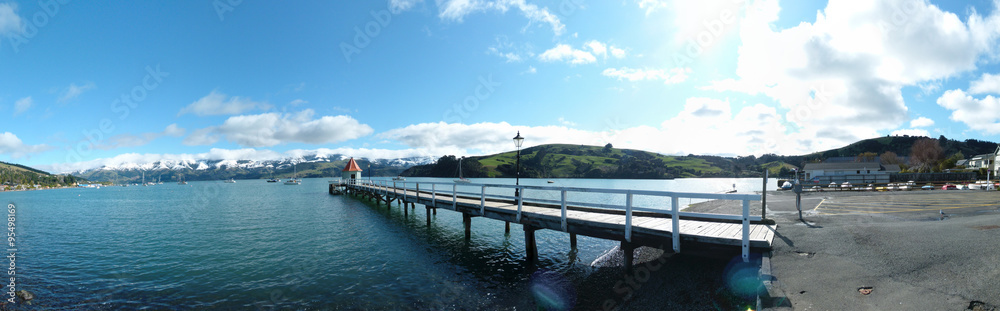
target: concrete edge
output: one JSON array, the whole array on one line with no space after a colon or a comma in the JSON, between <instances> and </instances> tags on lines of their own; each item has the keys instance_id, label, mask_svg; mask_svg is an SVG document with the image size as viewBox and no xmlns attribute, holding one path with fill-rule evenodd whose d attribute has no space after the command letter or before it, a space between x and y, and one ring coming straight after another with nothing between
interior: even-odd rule
<instances>
[{"instance_id":1,"label":"concrete edge","mask_svg":"<svg viewBox=\"0 0 1000 311\"><path fill-rule=\"evenodd\" d=\"M768 251L761 254L761 265L758 276L763 286L763 291L758 291L756 302L756 310L764 310L764 302L761 296L766 295L773 298L776 291L772 282L773 278L771 262L772 251Z\"/></svg>"}]
</instances>

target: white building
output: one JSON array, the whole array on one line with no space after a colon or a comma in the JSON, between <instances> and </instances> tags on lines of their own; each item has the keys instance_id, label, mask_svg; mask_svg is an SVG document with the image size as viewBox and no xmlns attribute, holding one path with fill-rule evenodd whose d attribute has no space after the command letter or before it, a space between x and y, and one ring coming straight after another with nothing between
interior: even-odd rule
<instances>
[{"instance_id":1,"label":"white building","mask_svg":"<svg viewBox=\"0 0 1000 311\"><path fill-rule=\"evenodd\" d=\"M849 182L853 184L880 183L888 183L890 180L890 174L900 172L900 167L897 165L882 165L876 162L847 162L845 163L807 163L803 169L805 176L806 182L822 184Z\"/></svg>"}]
</instances>

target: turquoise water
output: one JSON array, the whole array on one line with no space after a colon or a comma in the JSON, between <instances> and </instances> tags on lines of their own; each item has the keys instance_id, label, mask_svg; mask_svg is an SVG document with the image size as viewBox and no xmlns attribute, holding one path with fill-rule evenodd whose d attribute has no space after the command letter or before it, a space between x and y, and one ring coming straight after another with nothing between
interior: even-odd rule
<instances>
[{"instance_id":1,"label":"turquoise water","mask_svg":"<svg viewBox=\"0 0 1000 311\"><path fill-rule=\"evenodd\" d=\"M575 287L574 300L585 303L616 295L608 285L590 279L596 270L590 263L619 243L579 236L578 250L571 252L567 234L548 230L538 231L539 262L535 267L524 263L523 230L512 223L510 234L505 236L503 222L474 218L472 240L465 241L461 214L443 210L433 217L431 227L426 226L424 209L419 207L405 218L400 207L384 208L347 196L328 196L326 179L305 179L300 186L267 183L262 180L241 180L236 183L209 182L89 189L67 189L0 193L3 199L17 207L18 261L18 287L35 293L34 309L109 309L150 307L154 309L290 309L321 308L348 309L481 309L534 308L532 274L538 270ZM551 185L544 180L521 179L521 183L535 185L710 192L729 189L735 183L742 194L761 189L760 179L599 180L556 179ZM473 182L514 184L514 179L481 179ZM409 179L447 182L451 179Z\"/></svg>"}]
</instances>

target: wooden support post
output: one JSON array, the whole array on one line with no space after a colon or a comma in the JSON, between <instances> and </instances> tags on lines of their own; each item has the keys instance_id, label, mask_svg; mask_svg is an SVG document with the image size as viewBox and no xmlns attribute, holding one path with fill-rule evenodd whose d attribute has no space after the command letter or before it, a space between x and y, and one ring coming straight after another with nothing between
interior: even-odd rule
<instances>
[{"instance_id":1,"label":"wooden support post","mask_svg":"<svg viewBox=\"0 0 1000 311\"><path fill-rule=\"evenodd\" d=\"M463 220L465 232L465 239L467 240L471 239L471 225L472 221L471 218L472 218L470 214L464 213L463 214Z\"/></svg>"},{"instance_id":2,"label":"wooden support post","mask_svg":"<svg viewBox=\"0 0 1000 311\"><path fill-rule=\"evenodd\" d=\"M635 249L633 244L626 241L622 241L620 249L623 251L624 257L624 262L623 262L626 274L631 274L633 269L634 253L634 249Z\"/></svg>"},{"instance_id":3,"label":"wooden support post","mask_svg":"<svg viewBox=\"0 0 1000 311\"><path fill-rule=\"evenodd\" d=\"M406 206L406 205L405 201L403 204L402 202L403 206L404 216L406 218L408 218L408 211L409 211Z\"/></svg>"},{"instance_id":4,"label":"wooden support post","mask_svg":"<svg viewBox=\"0 0 1000 311\"><path fill-rule=\"evenodd\" d=\"M525 235L525 240L526 260L529 262L537 262L537 247L534 233L537 229L533 227L528 225L524 225L523 227Z\"/></svg>"},{"instance_id":5,"label":"wooden support post","mask_svg":"<svg viewBox=\"0 0 1000 311\"><path fill-rule=\"evenodd\" d=\"M510 222L505 222L505 234L509 234L510 232Z\"/></svg>"},{"instance_id":6,"label":"wooden support post","mask_svg":"<svg viewBox=\"0 0 1000 311\"><path fill-rule=\"evenodd\" d=\"M426 217L426 221L428 228L431 224L431 212L429 207L427 208Z\"/></svg>"},{"instance_id":7,"label":"wooden support post","mask_svg":"<svg viewBox=\"0 0 1000 311\"><path fill-rule=\"evenodd\" d=\"M574 233L570 233L570 245L573 250L577 249L577 235Z\"/></svg>"},{"instance_id":8,"label":"wooden support post","mask_svg":"<svg viewBox=\"0 0 1000 311\"><path fill-rule=\"evenodd\" d=\"M433 208L433 214L436 215L437 213L436 214L437 208Z\"/></svg>"}]
</instances>

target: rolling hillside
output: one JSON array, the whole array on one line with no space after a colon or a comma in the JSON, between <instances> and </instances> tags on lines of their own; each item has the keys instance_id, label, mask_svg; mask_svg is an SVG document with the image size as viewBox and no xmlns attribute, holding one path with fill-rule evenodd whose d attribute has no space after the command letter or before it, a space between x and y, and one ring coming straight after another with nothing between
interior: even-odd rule
<instances>
[{"instance_id":1,"label":"rolling hillside","mask_svg":"<svg viewBox=\"0 0 1000 311\"><path fill-rule=\"evenodd\" d=\"M713 161L720 157L687 156L667 156L639 150L592 146L557 144L551 144L527 148L521 151L521 176L528 178L634 178L647 179L720 176L727 174L727 169L721 166L730 165L728 160ZM507 152L493 155L466 158L463 162L464 177L514 177L516 170L516 152ZM453 156L446 156L439 159L437 163L413 167L403 172L402 176L457 177L458 159Z\"/></svg>"}]
</instances>

